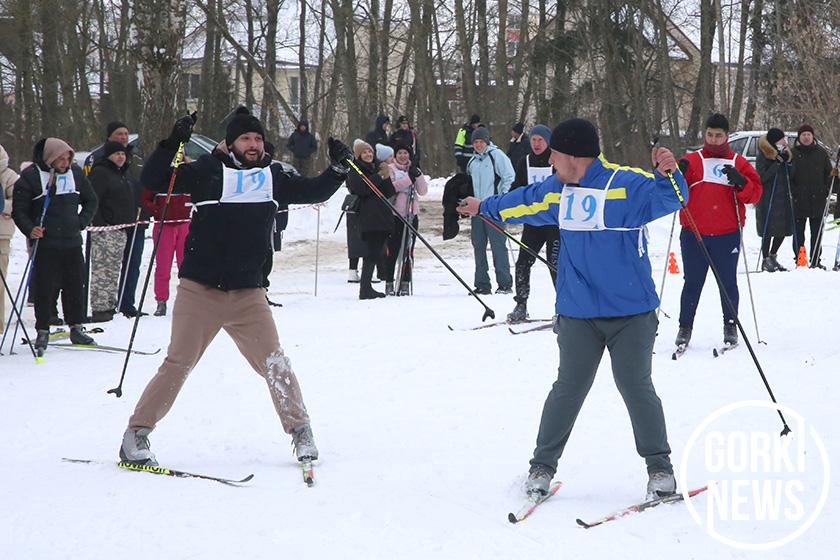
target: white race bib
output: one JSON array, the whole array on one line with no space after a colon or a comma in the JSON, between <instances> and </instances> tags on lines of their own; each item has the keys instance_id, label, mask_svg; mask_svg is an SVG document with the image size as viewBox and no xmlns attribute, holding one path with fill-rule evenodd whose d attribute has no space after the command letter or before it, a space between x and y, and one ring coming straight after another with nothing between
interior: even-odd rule
<instances>
[{"instance_id":1,"label":"white race bib","mask_svg":"<svg viewBox=\"0 0 840 560\"><path fill-rule=\"evenodd\" d=\"M600 231L606 229L604 225L604 211L608 188L598 189L566 185L562 190L559 212L559 225L560 229L576 231Z\"/></svg>"},{"instance_id":2,"label":"white race bib","mask_svg":"<svg viewBox=\"0 0 840 560\"><path fill-rule=\"evenodd\" d=\"M526 156L527 178L528 184L540 183L555 173L552 166L545 167L532 167L530 164L530 154Z\"/></svg>"},{"instance_id":3,"label":"white race bib","mask_svg":"<svg viewBox=\"0 0 840 560\"><path fill-rule=\"evenodd\" d=\"M223 166L223 189L222 196L219 202L224 203L260 203L273 201L273 181L270 167L243 169L236 169Z\"/></svg>"},{"instance_id":4,"label":"white race bib","mask_svg":"<svg viewBox=\"0 0 840 560\"><path fill-rule=\"evenodd\" d=\"M731 160L719 158L704 158L701 152L700 156L703 163L703 182L714 183L729 186L728 178L723 171L724 165L730 165L735 168L735 158L731 159Z\"/></svg>"},{"instance_id":5,"label":"white race bib","mask_svg":"<svg viewBox=\"0 0 840 560\"><path fill-rule=\"evenodd\" d=\"M54 195L63 195L76 193L76 182L71 168L67 172L55 175L55 190ZM39 170L40 174L42 188L42 192L46 194L49 183L51 174L52 173Z\"/></svg>"}]
</instances>

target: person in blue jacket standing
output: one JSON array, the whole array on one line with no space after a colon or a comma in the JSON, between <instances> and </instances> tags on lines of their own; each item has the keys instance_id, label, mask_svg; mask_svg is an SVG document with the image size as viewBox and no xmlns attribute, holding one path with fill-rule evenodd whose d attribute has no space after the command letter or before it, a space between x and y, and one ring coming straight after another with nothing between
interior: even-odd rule
<instances>
[{"instance_id":1,"label":"person in blue jacket standing","mask_svg":"<svg viewBox=\"0 0 840 560\"><path fill-rule=\"evenodd\" d=\"M645 225L651 221L677 211L681 206L668 173L673 173L673 179L687 201L688 187L670 150L655 147L651 155L656 174L608 162L601 153L597 130L591 122L576 117L560 123L550 134L551 164L557 172L543 181L480 201L469 196L458 211L471 217L480 213L494 220L538 226L553 225L560 227L561 246L557 264L556 331L560 355L558 375L545 403L526 487L529 494L546 494L579 411L592 384L605 349L609 349L615 381L630 415L638 454L646 460L648 475L647 500L676 492L663 409L651 379L652 350L658 323L655 311L659 304L647 251Z\"/></svg>"}]
</instances>

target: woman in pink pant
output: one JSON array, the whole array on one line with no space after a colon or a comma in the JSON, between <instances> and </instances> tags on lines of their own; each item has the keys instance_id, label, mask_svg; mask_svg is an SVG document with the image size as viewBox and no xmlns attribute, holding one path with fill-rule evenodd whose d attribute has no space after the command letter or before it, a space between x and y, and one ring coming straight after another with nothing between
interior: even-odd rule
<instances>
[{"instance_id":1,"label":"woman in pink pant","mask_svg":"<svg viewBox=\"0 0 840 560\"><path fill-rule=\"evenodd\" d=\"M169 296L169 288L173 256L175 257L179 270L183 259L185 241L190 227L191 199L189 194L172 194L167 210L165 223L161 224L161 220L163 209L166 199L166 193L157 193L145 188L141 200L142 207L154 217L153 240L157 241L160 234L159 244L156 250L154 280L154 291L157 304L154 316L166 316L166 306Z\"/></svg>"}]
</instances>

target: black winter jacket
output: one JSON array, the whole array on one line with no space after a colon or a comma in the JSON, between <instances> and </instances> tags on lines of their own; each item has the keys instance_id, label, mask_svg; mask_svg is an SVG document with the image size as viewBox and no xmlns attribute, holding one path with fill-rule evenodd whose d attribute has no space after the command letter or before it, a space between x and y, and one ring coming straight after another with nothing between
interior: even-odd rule
<instances>
[{"instance_id":1,"label":"black winter jacket","mask_svg":"<svg viewBox=\"0 0 840 560\"><path fill-rule=\"evenodd\" d=\"M794 170L791 176L793 187L793 195L797 214L802 216L811 215L822 215L829 192L832 166L828 153L815 142L808 146L797 144L793 149Z\"/></svg>"},{"instance_id":2,"label":"black winter jacket","mask_svg":"<svg viewBox=\"0 0 840 560\"><path fill-rule=\"evenodd\" d=\"M97 196L98 202L98 208L93 220L93 225L100 226L134 223L136 217L137 202L135 198L135 188L127 175L128 163L119 169L110 159L104 158L95 162L88 178Z\"/></svg>"},{"instance_id":3,"label":"black winter jacket","mask_svg":"<svg viewBox=\"0 0 840 560\"><path fill-rule=\"evenodd\" d=\"M375 153L376 144L389 145L389 139L387 134L382 127L389 118L385 115L379 115L376 120L373 130L367 133L365 140L374 150Z\"/></svg>"},{"instance_id":4,"label":"black winter jacket","mask_svg":"<svg viewBox=\"0 0 840 560\"><path fill-rule=\"evenodd\" d=\"M179 166L173 191L191 194L192 203L196 206L185 243L185 253L179 276L222 290L268 287L267 273L270 269L272 230L278 205L317 203L328 200L342 184L343 179L329 168L319 176L309 178L286 174L280 164L273 164L267 155L257 166L262 168L271 167L273 200L253 203L218 203L223 191L223 168L239 169L229 154L218 148L211 154L202 155L198 160ZM166 192L172 171L170 165L176 151L163 141L144 164L141 179L146 187L157 192Z\"/></svg>"},{"instance_id":5,"label":"black winter jacket","mask_svg":"<svg viewBox=\"0 0 840 560\"><path fill-rule=\"evenodd\" d=\"M759 149L756 159L756 169L762 182L762 195L756 206L756 228L759 236L764 236L766 227L766 236L781 237L792 235L793 230L793 220L789 179L794 173L789 163L781 164L776 158L776 148L767 141L766 136L762 136L758 141Z\"/></svg>"},{"instance_id":6,"label":"black winter jacket","mask_svg":"<svg viewBox=\"0 0 840 560\"><path fill-rule=\"evenodd\" d=\"M549 161L551 150L547 148L541 155L535 155L530 149L526 157L522 157L518 162L514 162L515 172L515 178L511 185L510 190L531 184L532 179L528 177L528 162L530 158L531 167L551 167Z\"/></svg>"},{"instance_id":7,"label":"black winter jacket","mask_svg":"<svg viewBox=\"0 0 840 560\"><path fill-rule=\"evenodd\" d=\"M300 132L298 127L291 134L287 143L287 148L296 159L307 159L317 151L317 142L315 136L309 132L308 121L302 119L299 123L306 126L306 132Z\"/></svg>"},{"instance_id":8,"label":"black winter jacket","mask_svg":"<svg viewBox=\"0 0 840 560\"><path fill-rule=\"evenodd\" d=\"M510 140L508 149L506 153L515 167L521 159L531 152L528 135L522 133L517 140Z\"/></svg>"},{"instance_id":9,"label":"black winter jacket","mask_svg":"<svg viewBox=\"0 0 840 560\"><path fill-rule=\"evenodd\" d=\"M39 243L42 248L62 249L82 247L81 231L89 225L97 209L97 197L81 168L72 163L71 168L76 187L75 192L55 196L55 187L50 188L50 201L44 219L44 236ZM46 197L41 182L40 170L48 171L49 167L43 162L43 140L35 146L34 163L24 170L15 184L13 192L13 207L12 216L16 225L25 237L29 238L33 228L38 226Z\"/></svg>"},{"instance_id":10,"label":"black winter jacket","mask_svg":"<svg viewBox=\"0 0 840 560\"><path fill-rule=\"evenodd\" d=\"M374 232L389 232L393 230L394 219L390 209L373 191L357 173L353 172L348 175L347 185L349 190L360 197L360 207L357 213L361 233ZM354 159L355 164L363 171L365 175L382 193L387 198L395 196L396 192L391 182L390 178L384 179L378 174L376 166L372 163L366 163L358 159Z\"/></svg>"},{"instance_id":11,"label":"black winter jacket","mask_svg":"<svg viewBox=\"0 0 840 560\"><path fill-rule=\"evenodd\" d=\"M403 130L402 128L398 128L394 133L392 133L389 140L390 146L396 150L397 146L402 145L409 146L412 150L412 162L419 167L421 160L421 154L415 131L413 129Z\"/></svg>"}]
</instances>

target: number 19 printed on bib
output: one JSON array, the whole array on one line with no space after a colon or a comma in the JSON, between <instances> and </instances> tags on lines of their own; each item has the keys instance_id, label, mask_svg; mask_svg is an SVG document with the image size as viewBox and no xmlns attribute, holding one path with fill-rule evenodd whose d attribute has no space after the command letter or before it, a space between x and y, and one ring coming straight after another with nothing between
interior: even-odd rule
<instances>
[{"instance_id":1,"label":"number 19 printed on bib","mask_svg":"<svg viewBox=\"0 0 840 560\"><path fill-rule=\"evenodd\" d=\"M562 192L559 213L559 223L561 229L576 231L593 231L604 230L604 211L607 189L596 189L565 185Z\"/></svg>"},{"instance_id":2,"label":"number 19 printed on bib","mask_svg":"<svg viewBox=\"0 0 840 560\"><path fill-rule=\"evenodd\" d=\"M245 169L236 169L224 167L223 186L223 191L220 203L256 203L273 201L273 181L270 167Z\"/></svg>"}]
</instances>

